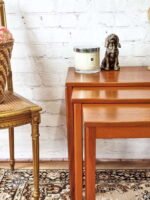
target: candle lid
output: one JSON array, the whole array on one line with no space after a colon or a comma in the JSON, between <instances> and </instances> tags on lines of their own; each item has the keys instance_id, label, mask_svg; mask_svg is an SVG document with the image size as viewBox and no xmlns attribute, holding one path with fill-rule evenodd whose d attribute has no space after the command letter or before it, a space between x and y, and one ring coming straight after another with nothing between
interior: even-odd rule
<instances>
[{"instance_id":1,"label":"candle lid","mask_svg":"<svg viewBox=\"0 0 150 200\"><path fill-rule=\"evenodd\" d=\"M99 52L100 50L100 48L95 46L76 46L78 47L74 47L74 51L77 52L86 53Z\"/></svg>"}]
</instances>

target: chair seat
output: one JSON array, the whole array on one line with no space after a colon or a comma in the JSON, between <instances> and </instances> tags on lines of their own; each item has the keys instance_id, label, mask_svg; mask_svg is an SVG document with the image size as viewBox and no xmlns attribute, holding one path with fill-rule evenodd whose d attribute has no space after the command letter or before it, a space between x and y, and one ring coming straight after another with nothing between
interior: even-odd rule
<instances>
[{"instance_id":1,"label":"chair seat","mask_svg":"<svg viewBox=\"0 0 150 200\"><path fill-rule=\"evenodd\" d=\"M5 91L4 101L1 105L0 103L0 119L6 117L8 117L16 115L23 114L27 112L36 111L40 111L41 109L42 108L37 105L31 102L23 97L20 96L20 95L7 91L6 93Z\"/></svg>"}]
</instances>

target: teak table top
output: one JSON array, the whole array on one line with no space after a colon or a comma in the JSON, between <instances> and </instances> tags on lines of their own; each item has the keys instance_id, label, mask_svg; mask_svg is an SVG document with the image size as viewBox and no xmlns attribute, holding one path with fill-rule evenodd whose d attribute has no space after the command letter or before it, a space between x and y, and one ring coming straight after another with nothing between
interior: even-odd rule
<instances>
[{"instance_id":1,"label":"teak table top","mask_svg":"<svg viewBox=\"0 0 150 200\"><path fill-rule=\"evenodd\" d=\"M150 87L95 87L91 88L87 87L79 87L81 88L75 87L72 92L72 102L75 103L118 103L150 103Z\"/></svg>"},{"instance_id":2,"label":"teak table top","mask_svg":"<svg viewBox=\"0 0 150 200\"><path fill-rule=\"evenodd\" d=\"M66 86L91 86L142 86L150 86L150 70L149 72L146 66L140 66L138 67L121 67L120 71L102 71L98 73L92 74L83 74L77 73L75 72L75 68L69 68L66 82Z\"/></svg>"},{"instance_id":3,"label":"teak table top","mask_svg":"<svg viewBox=\"0 0 150 200\"><path fill-rule=\"evenodd\" d=\"M123 125L130 126L130 124L135 125L145 124L150 124L150 104L84 104L83 108L83 121L86 121L86 124L96 126L97 123L99 126L108 125L115 126L115 125L119 126Z\"/></svg>"}]
</instances>

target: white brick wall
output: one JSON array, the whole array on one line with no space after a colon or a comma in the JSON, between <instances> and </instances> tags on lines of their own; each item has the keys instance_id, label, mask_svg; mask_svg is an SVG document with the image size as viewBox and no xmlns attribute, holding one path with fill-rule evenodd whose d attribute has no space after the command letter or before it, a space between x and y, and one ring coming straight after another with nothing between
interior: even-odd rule
<instances>
[{"instance_id":1,"label":"white brick wall","mask_svg":"<svg viewBox=\"0 0 150 200\"><path fill-rule=\"evenodd\" d=\"M41 159L67 159L67 149L65 119L64 85L65 83L66 73L69 66L73 66L73 53L72 49L75 44L87 43L98 44L101 48L101 60L105 52L104 43L106 36L111 33L116 33L120 38L122 47L120 50L120 65L150 65L150 23L147 18L147 11L150 6L149 0L66 0L5 0L8 25L14 36L15 42L12 61L15 91L37 103L43 107L41 129ZM120 140L108 141L99 141L100 150L97 157L108 158L149 158L150 153L148 148L149 140L130 140L124 141ZM16 139L16 158L31 158L31 144L29 130L29 126L22 128L17 128ZM7 134L0 134L0 141L4 140L0 145L0 158L4 159L8 157L7 148ZM128 149L128 153L124 153L124 149Z\"/></svg>"}]
</instances>

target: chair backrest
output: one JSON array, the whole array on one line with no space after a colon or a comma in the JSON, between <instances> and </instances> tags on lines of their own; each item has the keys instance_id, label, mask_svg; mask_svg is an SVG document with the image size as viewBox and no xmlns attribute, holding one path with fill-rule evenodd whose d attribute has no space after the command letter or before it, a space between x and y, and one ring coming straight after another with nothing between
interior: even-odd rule
<instances>
[{"instance_id":1,"label":"chair backrest","mask_svg":"<svg viewBox=\"0 0 150 200\"><path fill-rule=\"evenodd\" d=\"M7 27L6 17L5 8L4 1L2 0L0 0L0 19L1 25Z\"/></svg>"},{"instance_id":2,"label":"chair backrest","mask_svg":"<svg viewBox=\"0 0 150 200\"><path fill-rule=\"evenodd\" d=\"M0 0L0 25L3 26L7 27L6 13L5 10L5 4L3 0ZM9 91L13 91L13 87L12 74L11 66L10 64L8 71L7 84L7 88Z\"/></svg>"}]
</instances>

